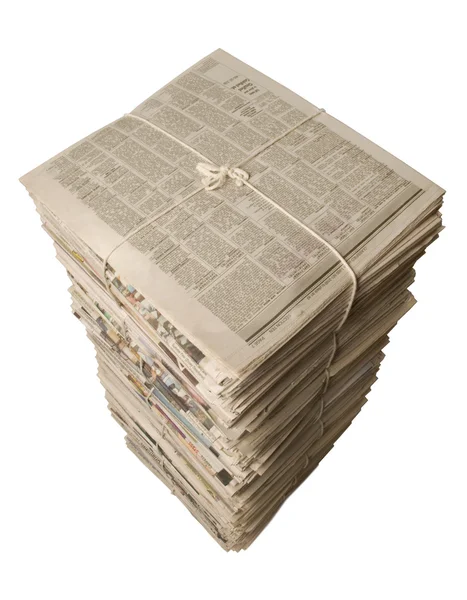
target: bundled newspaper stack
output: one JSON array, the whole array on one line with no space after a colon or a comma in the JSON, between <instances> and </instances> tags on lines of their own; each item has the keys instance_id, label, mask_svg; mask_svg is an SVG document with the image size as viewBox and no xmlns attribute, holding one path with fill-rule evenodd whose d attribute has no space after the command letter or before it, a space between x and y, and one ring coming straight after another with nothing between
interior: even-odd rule
<instances>
[{"instance_id":1,"label":"bundled newspaper stack","mask_svg":"<svg viewBox=\"0 0 467 600\"><path fill-rule=\"evenodd\" d=\"M220 49L192 67L128 114L69 148L22 178L73 284L70 289L74 314L82 321L96 349L101 379L112 414L126 432L128 446L171 490L226 550L248 548L288 496L308 477L360 410L377 375L390 330L415 302L408 288L414 280L413 265L441 230L442 189L331 116Z\"/></svg>"}]
</instances>

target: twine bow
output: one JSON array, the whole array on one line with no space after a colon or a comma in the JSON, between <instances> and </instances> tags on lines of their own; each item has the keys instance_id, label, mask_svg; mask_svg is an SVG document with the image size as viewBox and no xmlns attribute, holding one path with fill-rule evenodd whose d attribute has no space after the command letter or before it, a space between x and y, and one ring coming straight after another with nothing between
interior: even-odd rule
<instances>
[{"instance_id":1,"label":"twine bow","mask_svg":"<svg viewBox=\"0 0 467 600\"><path fill-rule=\"evenodd\" d=\"M237 186L242 186L249 178L249 174L245 171L239 168L230 168L226 166L222 166L218 167L214 165L206 163L198 163L196 168L201 175L203 175L201 181L207 191L212 191L222 186L226 181L228 177L234 180Z\"/></svg>"}]
</instances>

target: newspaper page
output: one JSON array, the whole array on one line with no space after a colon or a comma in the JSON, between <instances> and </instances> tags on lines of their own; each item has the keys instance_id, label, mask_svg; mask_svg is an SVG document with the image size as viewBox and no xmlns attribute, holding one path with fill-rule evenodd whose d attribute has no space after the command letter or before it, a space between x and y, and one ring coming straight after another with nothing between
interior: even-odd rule
<instances>
[{"instance_id":1,"label":"newspaper page","mask_svg":"<svg viewBox=\"0 0 467 600\"><path fill-rule=\"evenodd\" d=\"M26 188L102 259L111 253L109 264L115 274L141 292L199 351L231 377L243 377L273 353L334 298L349 288L348 274L333 254L313 235L275 208L277 204L336 247L359 276L402 232L409 221L416 221L443 191L436 185L312 104L219 49L176 78L132 111L148 123L127 115L96 132L22 178ZM249 174L251 184L271 201L245 186L238 187L232 179L215 191L205 191L196 168L199 156L158 129L166 131L216 165L239 166ZM147 225L119 247L124 237L146 221Z\"/></svg>"}]
</instances>

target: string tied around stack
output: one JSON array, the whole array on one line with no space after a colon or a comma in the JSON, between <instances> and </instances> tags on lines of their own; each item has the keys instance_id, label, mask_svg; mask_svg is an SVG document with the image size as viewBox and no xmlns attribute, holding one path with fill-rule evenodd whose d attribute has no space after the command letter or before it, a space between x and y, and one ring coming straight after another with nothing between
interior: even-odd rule
<instances>
[{"instance_id":1,"label":"string tied around stack","mask_svg":"<svg viewBox=\"0 0 467 600\"><path fill-rule=\"evenodd\" d=\"M106 273L110 257L119 247L150 224L192 197L203 188L208 192L216 190L224 185L228 179L232 179L238 187L245 185L261 197L268 203L318 240L333 254L348 273L351 286L346 308L338 325L333 333L332 346L331 352L325 368L325 376L321 393L319 416L317 420L321 428L320 438L324 432L324 426L322 420L325 404L325 394L328 388L331 376L330 371L338 348L337 337L338 333L346 322L353 305L356 296L358 285L357 276L347 261L333 245L311 227L304 222L263 192L250 181L250 174L239 167L248 163L259 154L285 137L307 122L326 112L324 109L319 109L315 114L306 118L267 143L234 167L224 165L218 166L210 162L201 162L197 164L196 169L202 176L201 181L202 187L195 188L192 192L153 216L143 220L140 224L128 232L103 260L104 283L108 291L112 293L111 286ZM128 112L124 116L140 122L156 130L196 155L204 161L211 160L198 150L147 119Z\"/></svg>"},{"instance_id":2,"label":"string tied around stack","mask_svg":"<svg viewBox=\"0 0 467 600\"><path fill-rule=\"evenodd\" d=\"M233 168L223 165L219 167L215 165L206 163L198 163L196 167L197 171L202 175L201 181L206 191L212 191L223 186L229 177L236 182L234 183L239 187L243 185L249 178L249 174L241 168Z\"/></svg>"}]
</instances>

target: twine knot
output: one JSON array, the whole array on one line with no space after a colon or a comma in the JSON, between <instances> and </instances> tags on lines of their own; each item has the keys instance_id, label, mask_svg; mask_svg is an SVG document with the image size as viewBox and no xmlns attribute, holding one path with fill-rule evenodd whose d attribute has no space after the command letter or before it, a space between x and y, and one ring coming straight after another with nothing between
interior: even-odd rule
<instances>
[{"instance_id":1,"label":"twine knot","mask_svg":"<svg viewBox=\"0 0 467 600\"><path fill-rule=\"evenodd\" d=\"M214 165L206 163L198 163L196 168L201 175L203 175L201 181L204 186L205 190L210 191L214 190L222 186L226 181L228 177L234 180L237 186L242 186L249 178L249 174L245 171L239 168L230 168L226 166L222 166L218 167Z\"/></svg>"}]
</instances>

